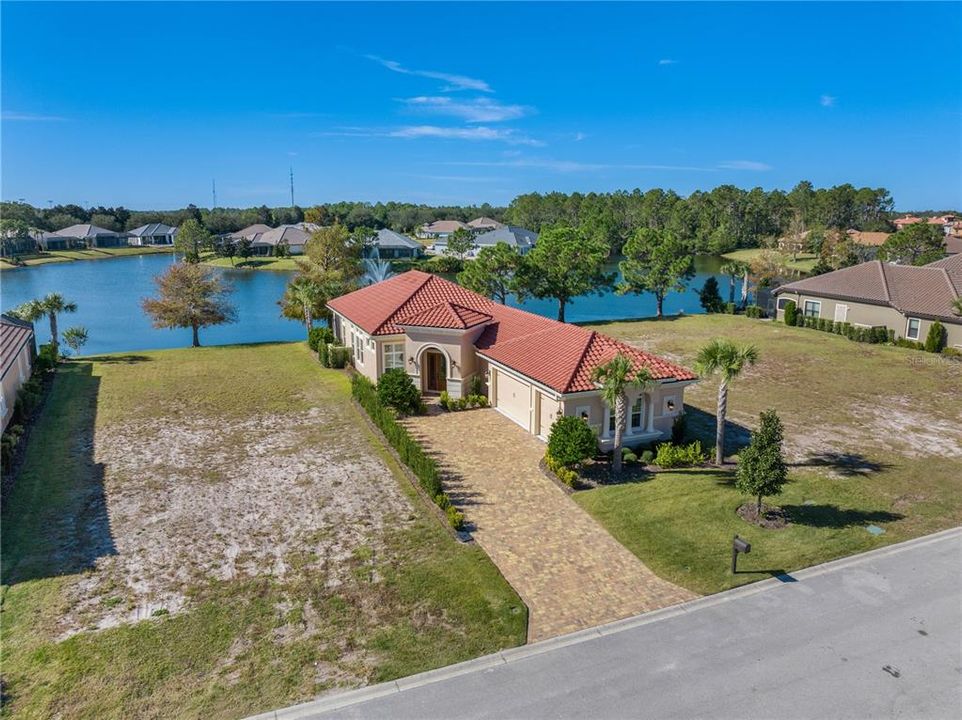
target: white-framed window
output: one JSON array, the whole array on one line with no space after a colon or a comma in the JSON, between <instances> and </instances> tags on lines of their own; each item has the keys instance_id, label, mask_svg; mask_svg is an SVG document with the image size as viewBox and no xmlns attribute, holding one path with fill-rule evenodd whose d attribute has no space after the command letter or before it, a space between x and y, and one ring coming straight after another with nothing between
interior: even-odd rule
<instances>
[{"instance_id":1,"label":"white-framed window","mask_svg":"<svg viewBox=\"0 0 962 720\"><path fill-rule=\"evenodd\" d=\"M640 430L643 427L644 411L644 396L640 395L631 406L630 411L630 429Z\"/></svg>"},{"instance_id":2,"label":"white-framed window","mask_svg":"<svg viewBox=\"0 0 962 720\"><path fill-rule=\"evenodd\" d=\"M576 409L576 416L580 418L586 422L586 423L590 424L591 420L591 408L589 404L584 406L578 406Z\"/></svg>"},{"instance_id":3,"label":"white-framed window","mask_svg":"<svg viewBox=\"0 0 962 720\"><path fill-rule=\"evenodd\" d=\"M791 298L782 296L778 298L777 303L777 310L784 310L788 303L793 301Z\"/></svg>"},{"instance_id":4,"label":"white-framed window","mask_svg":"<svg viewBox=\"0 0 962 720\"><path fill-rule=\"evenodd\" d=\"M674 415L677 411L677 400L675 396L672 395L663 397L663 404L662 415Z\"/></svg>"},{"instance_id":5,"label":"white-framed window","mask_svg":"<svg viewBox=\"0 0 962 720\"><path fill-rule=\"evenodd\" d=\"M352 333L352 342L354 350L354 356L356 361L363 365L364 363L364 342L362 338L357 335Z\"/></svg>"},{"instance_id":6,"label":"white-framed window","mask_svg":"<svg viewBox=\"0 0 962 720\"><path fill-rule=\"evenodd\" d=\"M917 318L908 318L906 328L906 338L912 340L919 340L921 320Z\"/></svg>"},{"instance_id":7,"label":"white-framed window","mask_svg":"<svg viewBox=\"0 0 962 720\"><path fill-rule=\"evenodd\" d=\"M386 370L405 367L404 357L405 351L405 343L388 343L384 345L384 369Z\"/></svg>"},{"instance_id":8,"label":"white-framed window","mask_svg":"<svg viewBox=\"0 0 962 720\"><path fill-rule=\"evenodd\" d=\"M819 318L820 316L821 301L806 300L804 303L804 316L807 317Z\"/></svg>"}]
</instances>

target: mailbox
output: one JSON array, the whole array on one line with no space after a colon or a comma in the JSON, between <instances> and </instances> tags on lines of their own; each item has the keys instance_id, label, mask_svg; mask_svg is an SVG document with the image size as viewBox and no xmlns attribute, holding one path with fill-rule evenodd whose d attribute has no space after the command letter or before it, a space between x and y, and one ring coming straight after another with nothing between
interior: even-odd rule
<instances>
[{"instance_id":1,"label":"mailbox","mask_svg":"<svg viewBox=\"0 0 962 720\"><path fill-rule=\"evenodd\" d=\"M732 574L737 573L737 558L739 553L749 554L751 550L751 544L744 539L741 538L736 534L733 539L732 548L732 565L731 563Z\"/></svg>"}]
</instances>

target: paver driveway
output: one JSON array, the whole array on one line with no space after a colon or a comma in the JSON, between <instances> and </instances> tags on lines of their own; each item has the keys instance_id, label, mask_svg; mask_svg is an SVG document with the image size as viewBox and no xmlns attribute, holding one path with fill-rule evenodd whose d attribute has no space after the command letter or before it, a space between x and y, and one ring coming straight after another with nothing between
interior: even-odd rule
<instances>
[{"instance_id":1,"label":"paver driveway","mask_svg":"<svg viewBox=\"0 0 962 720\"><path fill-rule=\"evenodd\" d=\"M659 578L541 473L538 466L546 445L491 408L414 417L406 421L411 432L439 459L446 473L445 487L455 505L462 509L474 529L474 536L529 607L528 641L535 641L675 604L694 597L691 592Z\"/></svg>"}]
</instances>

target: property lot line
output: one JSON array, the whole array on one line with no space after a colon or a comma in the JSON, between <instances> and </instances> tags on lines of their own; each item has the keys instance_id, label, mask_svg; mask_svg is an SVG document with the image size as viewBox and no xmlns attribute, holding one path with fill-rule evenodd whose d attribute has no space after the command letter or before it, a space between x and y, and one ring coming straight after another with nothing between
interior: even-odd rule
<instances>
[{"instance_id":1,"label":"property lot line","mask_svg":"<svg viewBox=\"0 0 962 720\"><path fill-rule=\"evenodd\" d=\"M246 720L298 720L384 696L516 661L568 646L712 607L779 587L785 581L775 577L659 610L516 648L504 650L486 656L387 682L252 716ZM903 552L912 549L956 538L962 536L962 527L956 527L929 535L813 566L790 574L791 578L800 581Z\"/></svg>"}]
</instances>

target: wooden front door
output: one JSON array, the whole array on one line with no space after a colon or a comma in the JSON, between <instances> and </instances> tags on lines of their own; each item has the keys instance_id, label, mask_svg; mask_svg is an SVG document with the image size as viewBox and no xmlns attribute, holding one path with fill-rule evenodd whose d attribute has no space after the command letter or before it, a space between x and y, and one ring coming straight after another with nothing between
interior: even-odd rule
<instances>
[{"instance_id":1,"label":"wooden front door","mask_svg":"<svg viewBox=\"0 0 962 720\"><path fill-rule=\"evenodd\" d=\"M425 354L425 387L428 392L440 392L446 389L446 359L442 354L436 351L427 351Z\"/></svg>"}]
</instances>

